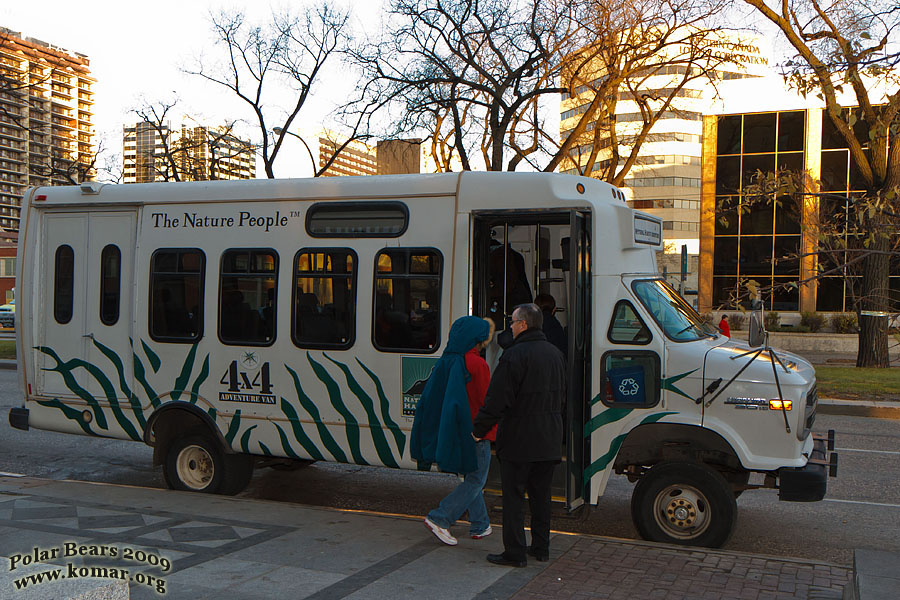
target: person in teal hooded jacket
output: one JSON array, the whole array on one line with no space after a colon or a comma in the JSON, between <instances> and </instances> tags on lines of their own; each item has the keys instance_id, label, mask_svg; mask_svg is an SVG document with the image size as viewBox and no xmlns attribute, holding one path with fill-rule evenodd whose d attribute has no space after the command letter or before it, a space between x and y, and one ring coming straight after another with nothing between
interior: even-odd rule
<instances>
[{"instance_id":1,"label":"person in teal hooded jacket","mask_svg":"<svg viewBox=\"0 0 900 600\"><path fill-rule=\"evenodd\" d=\"M451 327L446 348L433 369L418 403L410 441L411 456L425 470L435 462L442 471L463 474L465 479L425 518L425 524L442 542L453 546L458 542L448 530L464 512L468 511L471 537L479 539L492 533L483 495L483 490L490 462L490 440L476 441L472 435L472 417L483 404L489 380L489 371L487 365L477 352L493 338L492 323L485 319L468 316L456 320Z\"/></svg>"}]
</instances>

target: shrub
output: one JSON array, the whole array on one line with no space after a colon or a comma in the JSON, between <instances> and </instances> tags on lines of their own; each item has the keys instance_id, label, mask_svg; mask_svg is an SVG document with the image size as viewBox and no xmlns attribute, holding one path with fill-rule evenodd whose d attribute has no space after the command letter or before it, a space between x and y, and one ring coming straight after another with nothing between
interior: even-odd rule
<instances>
[{"instance_id":1,"label":"shrub","mask_svg":"<svg viewBox=\"0 0 900 600\"><path fill-rule=\"evenodd\" d=\"M836 333L856 333L858 328L857 323L857 316L853 313L846 313L842 314L836 314L831 317L831 326Z\"/></svg>"},{"instance_id":2,"label":"shrub","mask_svg":"<svg viewBox=\"0 0 900 600\"><path fill-rule=\"evenodd\" d=\"M774 311L770 311L765 313L764 319L765 329L768 331L775 331L778 329L780 322L780 317L779 313Z\"/></svg>"},{"instance_id":3,"label":"shrub","mask_svg":"<svg viewBox=\"0 0 900 600\"><path fill-rule=\"evenodd\" d=\"M703 323L714 324L716 324L713 313L709 312L705 312L700 315Z\"/></svg>"},{"instance_id":4,"label":"shrub","mask_svg":"<svg viewBox=\"0 0 900 600\"><path fill-rule=\"evenodd\" d=\"M825 324L826 318L822 315L815 312L802 312L801 315L800 325L808 327L808 331L815 333L820 331Z\"/></svg>"},{"instance_id":5,"label":"shrub","mask_svg":"<svg viewBox=\"0 0 900 600\"><path fill-rule=\"evenodd\" d=\"M737 330L742 329L745 321L745 315L742 313L734 313L729 316L729 320L731 328Z\"/></svg>"}]
</instances>

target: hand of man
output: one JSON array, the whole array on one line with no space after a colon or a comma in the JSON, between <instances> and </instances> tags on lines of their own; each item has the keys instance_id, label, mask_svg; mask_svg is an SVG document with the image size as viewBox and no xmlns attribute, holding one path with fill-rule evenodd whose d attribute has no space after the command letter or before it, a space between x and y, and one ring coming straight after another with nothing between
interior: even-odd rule
<instances>
[{"instance_id":1,"label":"hand of man","mask_svg":"<svg viewBox=\"0 0 900 600\"><path fill-rule=\"evenodd\" d=\"M477 438L473 432L472 435L473 439L477 442L479 442L483 440L483 438Z\"/></svg>"}]
</instances>

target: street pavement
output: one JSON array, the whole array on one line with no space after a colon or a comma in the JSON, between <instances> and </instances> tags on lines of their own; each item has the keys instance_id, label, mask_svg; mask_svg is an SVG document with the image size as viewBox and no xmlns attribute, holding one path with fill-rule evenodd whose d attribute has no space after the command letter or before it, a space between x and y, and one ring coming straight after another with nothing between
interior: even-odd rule
<instances>
[{"instance_id":1,"label":"street pavement","mask_svg":"<svg viewBox=\"0 0 900 600\"><path fill-rule=\"evenodd\" d=\"M0 476L0 554L9 560L6 568L0 567L0 598L18 599L88 597L151 599L237 599L258 600L274 598L353 599L563 599L570 598L651 599L840 599L852 575L849 567L811 561L562 533L552 535L550 562L529 561L527 568L498 567L485 561L486 554L503 551L499 525L492 535L479 541L460 536L458 546L446 546L435 538L419 518L322 508L276 502L115 485ZM100 597L61 591L65 586L100 590ZM469 527L457 526L454 531L462 536ZM59 580L47 581L57 571Z\"/></svg>"},{"instance_id":2,"label":"street pavement","mask_svg":"<svg viewBox=\"0 0 900 600\"><path fill-rule=\"evenodd\" d=\"M116 485L0 476L0 556L8 560L8 569L0 568L0 598L31 600L49 598L220 599L316 598L515 599L646 598L665 600L696 599L840 599L852 577L860 578L859 588L877 591L859 599L896 597L900 559L894 555L867 557L855 570L831 563L555 532L548 563L532 561L523 569L496 566L486 562L486 554L502 551L501 528L495 524L493 536L478 541L461 536L456 547L445 546L426 529L419 518ZM821 399L819 412L900 418L900 402L867 402ZM0 361L0 368L15 368L14 361ZM460 525L455 532L462 535L468 528Z\"/></svg>"}]
</instances>

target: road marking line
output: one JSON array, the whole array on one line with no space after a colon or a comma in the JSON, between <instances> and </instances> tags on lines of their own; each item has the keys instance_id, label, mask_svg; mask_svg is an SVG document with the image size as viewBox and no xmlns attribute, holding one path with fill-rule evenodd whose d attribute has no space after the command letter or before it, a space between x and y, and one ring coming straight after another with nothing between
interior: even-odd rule
<instances>
[{"instance_id":1,"label":"road marking line","mask_svg":"<svg viewBox=\"0 0 900 600\"><path fill-rule=\"evenodd\" d=\"M863 449L841 448L836 448L835 451L848 452L874 453L881 454L900 455L900 451L894 451L872 450Z\"/></svg>"},{"instance_id":2,"label":"road marking line","mask_svg":"<svg viewBox=\"0 0 900 600\"><path fill-rule=\"evenodd\" d=\"M828 502L855 504L894 508L900 508L900 504L881 503L873 502L859 501L836 499L830 498L826 498L822 501Z\"/></svg>"},{"instance_id":3,"label":"road marking line","mask_svg":"<svg viewBox=\"0 0 900 600\"><path fill-rule=\"evenodd\" d=\"M0 476L13 477L26 477L24 476L26 475L17 473L5 472L0 471Z\"/></svg>"}]
</instances>

